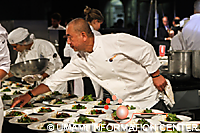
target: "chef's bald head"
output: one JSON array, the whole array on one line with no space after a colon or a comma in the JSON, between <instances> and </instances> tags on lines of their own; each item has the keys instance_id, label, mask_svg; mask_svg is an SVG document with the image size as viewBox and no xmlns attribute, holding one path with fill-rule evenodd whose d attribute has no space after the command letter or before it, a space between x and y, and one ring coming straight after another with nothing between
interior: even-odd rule
<instances>
[{"instance_id":1,"label":"chef's bald head","mask_svg":"<svg viewBox=\"0 0 200 133\"><path fill-rule=\"evenodd\" d=\"M93 34L89 26L89 25L86 20L85 20L81 18L75 18L77 19L73 19L67 26L67 28L72 26L74 31L74 32L78 33L85 32L86 33L88 37L93 37Z\"/></svg>"},{"instance_id":2,"label":"chef's bald head","mask_svg":"<svg viewBox=\"0 0 200 133\"><path fill-rule=\"evenodd\" d=\"M194 13L200 13L200 0L196 0L194 4Z\"/></svg>"}]
</instances>

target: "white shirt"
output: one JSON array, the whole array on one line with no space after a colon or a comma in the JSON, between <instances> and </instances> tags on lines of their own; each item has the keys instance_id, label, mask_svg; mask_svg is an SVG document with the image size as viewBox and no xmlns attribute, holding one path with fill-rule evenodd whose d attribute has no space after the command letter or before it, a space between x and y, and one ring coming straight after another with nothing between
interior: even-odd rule
<instances>
[{"instance_id":1,"label":"white shirt","mask_svg":"<svg viewBox=\"0 0 200 133\"><path fill-rule=\"evenodd\" d=\"M10 69L10 55L9 50L7 46L7 37L8 35L6 30L4 30L6 29L2 27L0 23L0 69L3 70L8 73ZM2 109L3 111L3 104L1 98L0 99L0 113L2 113L1 110ZM3 119L3 115L1 118L1 114L0 117L0 123L2 118ZM1 131L1 126L0 128L0 133Z\"/></svg>"},{"instance_id":2,"label":"white shirt","mask_svg":"<svg viewBox=\"0 0 200 133\"><path fill-rule=\"evenodd\" d=\"M191 16L190 15L190 19L184 27L182 31L184 41L187 47L187 50L200 50L200 44L199 46L200 40L200 13L197 13L195 14Z\"/></svg>"},{"instance_id":3,"label":"white shirt","mask_svg":"<svg viewBox=\"0 0 200 133\"><path fill-rule=\"evenodd\" d=\"M187 46L184 41L182 32L180 32L172 38L171 43L172 50L187 50L188 49Z\"/></svg>"},{"instance_id":4,"label":"white shirt","mask_svg":"<svg viewBox=\"0 0 200 133\"><path fill-rule=\"evenodd\" d=\"M58 85L65 81L86 76L86 75L95 81L109 92L116 95L118 99L120 98L125 102L129 102L137 107L144 108L149 108L155 105L158 101L158 90L154 85L150 74L158 70L160 64L152 45L138 38L124 33L119 34L111 34L99 36L95 36L94 45L94 51L91 53L85 53L85 55L80 55L74 56L69 64L63 69L58 71L42 82L47 85L52 91L56 89ZM112 62L108 60L116 55Z\"/></svg>"},{"instance_id":5,"label":"white shirt","mask_svg":"<svg viewBox=\"0 0 200 133\"><path fill-rule=\"evenodd\" d=\"M48 30L63 30L67 29L63 26L59 24L58 27L59 28L55 28L52 26L48 27Z\"/></svg>"}]
</instances>

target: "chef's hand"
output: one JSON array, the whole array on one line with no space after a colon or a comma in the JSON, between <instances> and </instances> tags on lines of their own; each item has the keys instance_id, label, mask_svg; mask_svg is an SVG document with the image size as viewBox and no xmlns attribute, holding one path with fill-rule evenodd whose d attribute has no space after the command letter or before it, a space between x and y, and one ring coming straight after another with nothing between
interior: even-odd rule
<instances>
[{"instance_id":1,"label":"chef's hand","mask_svg":"<svg viewBox=\"0 0 200 133\"><path fill-rule=\"evenodd\" d=\"M164 91L165 87L167 84L166 79L161 75L159 76L151 79L153 79L153 82L156 88L160 91Z\"/></svg>"},{"instance_id":2,"label":"chef's hand","mask_svg":"<svg viewBox=\"0 0 200 133\"><path fill-rule=\"evenodd\" d=\"M15 107L15 106L21 102L20 108L21 106L21 108L27 103L31 100L31 96L28 94L27 94L14 98L14 102L12 103L11 108Z\"/></svg>"},{"instance_id":3,"label":"chef's hand","mask_svg":"<svg viewBox=\"0 0 200 133\"><path fill-rule=\"evenodd\" d=\"M43 79L43 76L39 74L34 74L36 75L27 75L23 77L22 76L22 81L25 81L30 84L34 84L35 81L39 81Z\"/></svg>"}]
</instances>

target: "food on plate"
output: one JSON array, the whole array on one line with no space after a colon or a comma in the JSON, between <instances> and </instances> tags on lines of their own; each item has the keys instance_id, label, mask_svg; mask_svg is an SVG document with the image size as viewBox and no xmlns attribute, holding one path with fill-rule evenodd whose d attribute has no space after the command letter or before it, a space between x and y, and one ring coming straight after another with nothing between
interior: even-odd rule
<instances>
[{"instance_id":1,"label":"food on plate","mask_svg":"<svg viewBox=\"0 0 200 133\"><path fill-rule=\"evenodd\" d=\"M18 111L11 111L5 115L7 116L5 117L9 117L20 116L26 113Z\"/></svg>"},{"instance_id":2,"label":"food on plate","mask_svg":"<svg viewBox=\"0 0 200 133\"><path fill-rule=\"evenodd\" d=\"M52 112L55 111L50 108L42 107L41 107L38 112L39 113L41 113Z\"/></svg>"},{"instance_id":3,"label":"food on plate","mask_svg":"<svg viewBox=\"0 0 200 133\"><path fill-rule=\"evenodd\" d=\"M112 116L113 116L115 120L123 120L119 118L118 119L116 111L113 111ZM129 117L128 117L124 119L129 119Z\"/></svg>"},{"instance_id":4,"label":"food on plate","mask_svg":"<svg viewBox=\"0 0 200 133\"><path fill-rule=\"evenodd\" d=\"M144 113L152 113L154 112L150 109L146 108L143 112Z\"/></svg>"},{"instance_id":5,"label":"food on plate","mask_svg":"<svg viewBox=\"0 0 200 133\"><path fill-rule=\"evenodd\" d=\"M30 102L26 103L23 107L37 107L35 106Z\"/></svg>"},{"instance_id":6,"label":"food on plate","mask_svg":"<svg viewBox=\"0 0 200 133\"><path fill-rule=\"evenodd\" d=\"M103 100L99 102L98 105L112 105L110 103L106 103L106 102L107 101Z\"/></svg>"},{"instance_id":7,"label":"food on plate","mask_svg":"<svg viewBox=\"0 0 200 133\"><path fill-rule=\"evenodd\" d=\"M57 118L66 118L71 117L73 116L67 113L61 112L57 112L56 117Z\"/></svg>"},{"instance_id":8,"label":"food on plate","mask_svg":"<svg viewBox=\"0 0 200 133\"><path fill-rule=\"evenodd\" d=\"M130 106L131 105L127 105L125 106L129 109L127 110L132 110L137 108L132 105Z\"/></svg>"},{"instance_id":9,"label":"food on plate","mask_svg":"<svg viewBox=\"0 0 200 133\"><path fill-rule=\"evenodd\" d=\"M93 123L95 122L94 119L90 119L86 117L88 116L80 116L77 120L76 119L74 123L76 124L80 124Z\"/></svg>"},{"instance_id":10,"label":"food on plate","mask_svg":"<svg viewBox=\"0 0 200 133\"><path fill-rule=\"evenodd\" d=\"M30 123L40 121L36 118L33 118L26 115L23 116L19 119L18 120L19 123Z\"/></svg>"},{"instance_id":11,"label":"food on plate","mask_svg":"<svg viewBox=\"0 0 200 133\"><path fill-rule=\"evenodd\" d=\"M51 101L50 104L66 104L68 103L64 102L60 99L55 99Z\"/></svg>"},{"instance_id":12,"label":"food on plate","mask_svg":"<svg viewBox=\"0 0 200 133\"><path fill-rule=\"evenodd\" d=\"M79 104L78 104L76 105L72 105L72 109L85 109L88 108L83 105Z\"/></svg>"},{"instance_id":13,"label":"food on plate","mask_svg":"<svg viewBox=\"0 0 200 133\"><path fill-rule=\"evenodd\" d=\"M8 95L4 94L1 98L3 99L1 100L11 100L11 97Z\"/></svg>"},{"instance_id":14,"label":"food on plate","mask_svg":"<svg viewBox=\"0 0 200 133\"><path fill-rule=\"evenodd\" d=\"M54 95L62 95L59 91L55 91L51 94Z\"/></svg>"},{"instance_id":15,"label":"food on plate","mask_svg":"<svg viewBox=\"0 0 200 133\"><path fill-rule=\"evenodd\" d=\"M23 87L22 83L12 83L11 87Z\"/></svg>"},{"instance_id":16,"label":"food on plate","mask_svg":"<svg viewBox=\"0 0 200 133\"><path fill-rule=\"evenodd\" d=\"M10 92L12 90L10 89L7 87L6 87L0 92Z\"/></svg>"},{"instance_id":17,"label":"food on plate","mask_svg":"<svg viewBox=\"0 0 200 133\"><path fill-rule=\"evenodd\" d=\"M177 117L176 114L169 113L165 116L167 116L166 119L166 121L183 121Z\"/></svg>"},{"instance_id":18,"label":"food on plate","mask_svg":"<svg viewBox=\"0 0 200 133\"><path fill-rule=\"evenodd\" d=\"M143 127L144 124L149 125L151 124L146 120L143 118L141 120L140 118L137 122L137 124L141 124Z\"/></svg>"},{"instance_id":19,"label":"food on plate","mask_svg":"<svg viewBox=\"0 0 200 133\"><path fill-rule=\"evenodd\" d=\"M23 94L21 92L16 90L16 91L13 92L13 95L19 94Z\"/></svg>"},{"instance_id":20,"label":"food on plate","mask_svg":"<svg viewBox=\"0 0 200 133\"><path fill-rule=\"evenodd\" d=\"M92 99L92 94L88 95L86 95L82 97L81 101L94 101L93 97Z\"/></svg>"},{"instance_id":21,"label":"food on plate","mask_svg":"<svg viewBox=\"0 0 200 133\"><path fill-rule=\"evenodd\" d=\"M46 96L42 96L40 95L35 99L39 102L48 101L54 99L52 98L48 95Z\"/></svg>"},{"instance_id":22,"label":"food on plate","mask_svg":"<svg viewBox=\"0 0 200 133\"><path fill-rule=\"evenodd\" d=\"M104 114L107 113L102 110L94 109L90 111L90 114L95 115L100 114Z\"/></svg>"}]
</instances>

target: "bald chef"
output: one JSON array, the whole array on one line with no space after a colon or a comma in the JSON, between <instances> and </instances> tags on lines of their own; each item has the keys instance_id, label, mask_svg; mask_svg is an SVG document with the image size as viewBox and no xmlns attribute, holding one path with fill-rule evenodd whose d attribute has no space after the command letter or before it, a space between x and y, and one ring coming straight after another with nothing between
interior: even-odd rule
<instances>
[{"instance_id":1,"label":"bald chef","mask_svg":"<svg viewBox=\"0 0 200 133\"><path fill-rule=\"evenodd\" d=\"M11 107L15 106L22 101L21 108L33 97L46 92L51 91L55 91L57 88L57 86L69 80L87 76L94 80L103 87L109 92L113 95L113 94L122 99L124 103L132 104L137 107L144 108L154 108L162 110L166 112L169 111L164 103L163 105L163 101L159 99L158 92L163 91L167 83L164 77L160 74L159 70L160 64L158 59L152 46L148 43L134 36L122 33L118 34L110 34L99 36L94 36L88 24L83 18L78 18L71 21L68 25L66 29L66 34L68 38L67 42L75 51L79 51L79 53L73 57L70 63L61 70L59 70L48 78L44 80L42 84L37 87L30 92L18 98L17 97Z\"/></svg>"}]
</instances>

